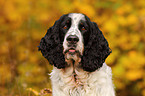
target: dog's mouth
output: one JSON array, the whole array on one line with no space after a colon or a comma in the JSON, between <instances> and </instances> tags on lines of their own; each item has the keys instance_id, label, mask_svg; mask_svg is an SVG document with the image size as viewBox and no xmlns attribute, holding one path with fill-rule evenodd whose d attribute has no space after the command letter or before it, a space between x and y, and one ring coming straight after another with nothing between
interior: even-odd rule
<instances>
[{"instance_id":1,"label":"dog's mouth","mask_svg":"<svg viewBox=\"0 0 145 96\"><path fill-rule=\"evenodd\" d=\"M64 55L65 55L66 62L70 62L71 61L74 62L81 62L79 61L81 57L81 53L77 50L74 48L68 48L68 49L64 51ZM66 60L71 60L69 61Z\"/></svg>"},{"instance_id":2,"label":"dog's mouth","mask_svg":"<svg viewBox=\"0 0 145 96\"><path fill-rule=\"evenodd\" d=\"M74 49L69 49L69 52L72 53L76 52L76 50Z\"/></svg>"},{"instance_id":3,"label":"dog's mouth","mask_svg":"<svg viewBox=\"0 0 145 96\"><path fill-rule=\"evenodd\" d=\"M68 52L68 54L73 55L77 53L79 53L79 51L78 51L74 48L69 48L63 53L67 54Z\"/></svg>"}]
</instances>

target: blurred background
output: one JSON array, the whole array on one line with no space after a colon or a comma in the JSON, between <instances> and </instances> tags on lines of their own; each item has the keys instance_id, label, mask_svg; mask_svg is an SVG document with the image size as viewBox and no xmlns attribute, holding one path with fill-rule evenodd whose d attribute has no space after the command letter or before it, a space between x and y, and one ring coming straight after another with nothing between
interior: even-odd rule
<instances>
[{"instance_id":1,"label":"blurred background","mask_svg":"<svg viewBox=\"0 0 145 96\"><path fill-rule=\"evenodd\" d=\"M112 50L112 54L108 57L106 61L108 65L112 67L113 76L113 80L116 88L116 96L145 96L145 0L82 0L0 0L0 96L36 96L43 88L47 88L51 89L51 85L48 74L52 71L52 67L49 63L41 54L38 50L37 46L39 45L40 40L45 34L47 29L53 25L56 20L64 14L75 12L83 13L87 15L91 20L96 22L99 26L103 33L107 39Z\"/></svg>"}]
</instances>

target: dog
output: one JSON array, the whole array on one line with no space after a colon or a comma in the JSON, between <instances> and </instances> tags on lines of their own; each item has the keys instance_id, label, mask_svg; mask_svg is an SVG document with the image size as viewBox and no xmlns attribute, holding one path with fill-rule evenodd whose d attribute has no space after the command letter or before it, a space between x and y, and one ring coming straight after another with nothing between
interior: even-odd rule
<instances>
[{"instance_id":1,"label":"dog","mask_svg":"<svg viewBox=\"0 0 145 96\"><path fill-rule=\"evenodd\" d=\"M64 15L60 17L60 19L56 21L54 25L48 29L46 35L42 38L40 42L39 49L44 57L49 61L49 63L53 65L53 69L50 75L51 75L50 80L51 78L52 86L52 92L53 96L115 96L115 92L113 83L112 82L112 72L110 67L106 65L105 60L110 54L112 52L109 46L107 41L95 22L91 22L91 21L86 15L79 13L70 13Z\"/></svg>"}]
</instances>

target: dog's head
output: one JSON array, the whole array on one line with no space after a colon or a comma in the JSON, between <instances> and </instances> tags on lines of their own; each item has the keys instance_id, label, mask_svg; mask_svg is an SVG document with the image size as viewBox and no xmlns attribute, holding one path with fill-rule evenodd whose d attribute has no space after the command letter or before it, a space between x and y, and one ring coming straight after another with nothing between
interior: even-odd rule
<instances>
[{"instance_id":1,"label":"dog's head","mask_svg":"<svg viewBox=\"0 0 145 96\"><path fill-rule=\"evenodd\" d=\"M42 53L45 58L52 64L59 69L68 66L69 61L73 61L73 62L77 61L79 63L79 67L80 67L84 70L90 72L92 72L101 67L105 61L105 60L111 52L110 48L109 48L107 40L105 38L102 33L99 29L96 23L90 21L90 20L86 15L78 13L69 13L71 14L64 15L57 21L56 21L54 25L48 29L46 35L41 39L39 49Z\"/></svg>"}]
</instances>

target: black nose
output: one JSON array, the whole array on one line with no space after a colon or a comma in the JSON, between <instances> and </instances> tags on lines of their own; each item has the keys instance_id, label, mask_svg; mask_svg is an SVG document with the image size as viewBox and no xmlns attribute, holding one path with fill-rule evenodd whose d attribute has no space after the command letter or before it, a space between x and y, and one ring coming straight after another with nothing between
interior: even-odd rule
<instances>
[{"instance_id":1,"label":"black nose","mask_svg":"<svg viewBox=\"0 0 145 96\"><path fill-rule=\"evenodd\" d=\"M67 38L68 43L76 44L79 40L79 38L75 35L69 35Z\"/></svg>"}]
</instances>

